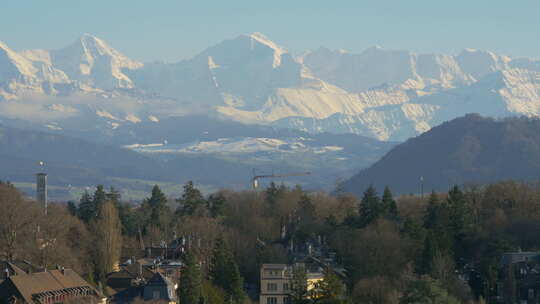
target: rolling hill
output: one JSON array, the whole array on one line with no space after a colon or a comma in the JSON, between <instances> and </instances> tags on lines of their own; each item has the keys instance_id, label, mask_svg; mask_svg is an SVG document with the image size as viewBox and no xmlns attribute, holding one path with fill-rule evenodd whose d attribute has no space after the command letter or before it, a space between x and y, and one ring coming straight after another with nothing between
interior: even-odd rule
<instances>
[{"instance_id":1,"label":"rolling hill","mask_svg":"<svg viewBox=\"0 0 540 304\"><path fill-rule=\"evenodd\" d=\"M343 185L345 190L360 195L370 184L381 190L384 186L388 186L397 193L420 193L423 176L424 191L444 191L454 184L461 185L465 183L488 183L500 180L511 179L527 181L540 180L540 120L531 118L514 118L500 119L486 118L476 114L470 114L441 124L425 133L396 146L372 166L359 172Z\"/></svg>"}]
</instances>

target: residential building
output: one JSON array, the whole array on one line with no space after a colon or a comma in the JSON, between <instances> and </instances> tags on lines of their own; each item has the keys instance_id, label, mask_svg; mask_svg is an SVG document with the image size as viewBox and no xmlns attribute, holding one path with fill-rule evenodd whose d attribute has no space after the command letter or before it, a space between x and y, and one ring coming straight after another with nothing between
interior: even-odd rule
<instances>
[{"instance_id":1,"label":"residential building","mask_svg":"<svg viewBox=\"0 0 540 304\"><path fill-rule=\"evenodd\" d=\"M499 275L499 280L497 286L497 298L499 302L510 303L530 304L534 303L536 304L540 303L540 252L512 252L503 254L501 261Z\"/></svg>"},{"instance_id":2,"label":"residential building","mask_svg":"<svg viewBox=\"0 0 540 304\"><path fill-rule=\"evenodd\" d=\"M127 303L131 303L136 297L141 297L144 284L154 276L152 269L130 259L127 263L121 264L119 267L119 271L108 274L107 277L106 288L107 292L111 297L111 302L120 304Z\"/></svg>"},{"instance_id":3,"label":"residential building","mask_svg":"<svg viewBox=\"0 0 540 304\"><path fill-rule=\"evenodd\" d=\"M261 280L259 303L262 304L283 304L290 303L290 286L293 275L292 267L285 264L262 264L260 276Z\"/></svg>"},{"instance_id":4,"label":"residential building","mask_svg":"<svg viewBox=\"0 0 540 304\"><path fill-rule=\"evenodd\" d=\"M119 271L111 273L107 276L107 292L111 297L111 302L121 304L130 303L136 299L142 299L150 301L154 300L155 295L158 299L172 302L175 301L177 285L175 282L178 282L183 264L179 261L176 261L146 258L135 260L135 258L131 258L121 265Z\"/></svg>"},{"instance_id":5,"label":"residential building","mask_svg":"<svg viewBox=\"0 0 540 304\"><path fill-rule=\"evenodd\" d=\"M150 280L144 287L143 294L143 300L159 300L168 302L169 304L173 304L177 302L176 291L178 285L174 283L168 278L162 274L158 272L157 271L153 277Z\"/></svg>"},{"instance_id":6,"label":"residential building","mask_svg":"<svg viewBox=\"0 0 540 304\"><path fill-rule=\"evenodd\" d=\"M44 269L34 266L30 262L21 260L16 260L14 261L0 261L0 283L10 276L21 274L25 274L37 272L42 272Z\"/></svg>"},{"instance_id":7,"label":"residential building","mask_svg":"<svg viewBox=\"0 0 540 304\"><path fill-rule=\"evenodd\" d=\"M291 303L290 297L292 289L294 270L295 267L303 267L306 273L308 291L315 287L316 283L323 279L322 269L318 268L314 269L301 263L298 263L293 265L283 264L263 264L261 268L261 288L259 298L259 304L286 304Z\"/></svg>"},{"instance_id":8,"label":"residential building","mask_svg":"<svg viewBox=\"0 0 540 304\"><path fill-rule=\"evenodd\" d=\"M7 303L44 304L54 304L77 301L83 304L85 299L96 301L103 304L107 303L107 298L104 296L82 278L74 271L70 269L58 269L54 270L32 273L19 272L6 278L0 285L0 298Z\"/></svg>"}]
</instances>

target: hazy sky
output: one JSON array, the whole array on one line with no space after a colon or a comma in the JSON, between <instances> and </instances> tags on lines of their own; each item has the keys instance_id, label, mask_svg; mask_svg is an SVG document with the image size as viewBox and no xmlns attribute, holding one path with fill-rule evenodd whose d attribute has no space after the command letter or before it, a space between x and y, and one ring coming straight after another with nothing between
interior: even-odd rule
<instances>
[{"instance_id":1,"label":"hazy sky","mask_svg":"<svg viewBox=\"0 0 540 304\"><path fill-rule=\"evenodd\" d=\"M346 49L352 52L359 52L368 46L377 45L392 49L407 49L417 52L441 52L453 54L466 47L491 50L513 56L540 57L540 0L400 0L388 1L336 0L332 1L304 0L273 1L269 0L216 0L212 1L132 0L0 0L0 40L16 50L35 48L56 49L71 43L83 33L91 33L105 40L112 46L134 59L145 61L161 60L174 61L190 57L219 41L252 32L260 32L294 52L325 46L334 49Z\"/></svg>"}]
</instances>

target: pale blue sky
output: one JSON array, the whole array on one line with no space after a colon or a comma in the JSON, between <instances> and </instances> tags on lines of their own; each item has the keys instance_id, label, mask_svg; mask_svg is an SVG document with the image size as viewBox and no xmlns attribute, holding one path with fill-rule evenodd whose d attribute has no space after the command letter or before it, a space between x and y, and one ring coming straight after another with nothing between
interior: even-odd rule
<instances>
[{"instance_id":1,"label":"pale blue sky","mask_svg":"<svg viewBox=\"0 0 540 304\"><path fill-rule=\"evenodd\" d=\"M466 47L491 50L516 57L540 57L540 0L454 0L450 1L428 0L362 1L336 0L332 1L304 0L275 1L265 0L217 0L213 1L131 0L0 0L0 39L16 50L35 48L53 49L62 47L72 42L83 33L91 33L105 40L112 46L134 59L145 61L161 60L174 61L190 57L219 41L245 33L260 32L294 52L325 46L334 49L346 49L352 52L359 52L372 45L379 45L391 49L407 49L417 52L441 52L453 54Z\"/></svg>"}]
</instances>

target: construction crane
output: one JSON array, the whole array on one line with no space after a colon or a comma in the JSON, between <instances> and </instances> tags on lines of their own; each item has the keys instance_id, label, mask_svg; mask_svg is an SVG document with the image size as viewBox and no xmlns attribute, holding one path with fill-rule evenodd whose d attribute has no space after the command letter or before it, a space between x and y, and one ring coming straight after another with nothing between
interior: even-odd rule
<instances>
[{"instance_id":1,"label":"construction crane","mask_svg":"<svg viewBox=\"0 0 540 304\"><path fill-rule=\"evenodd\" d=\"M304 176L311 175L311 172L294 172L296 173L279 174L259 175L255 175L252 179L252 183L253 189L258 189L259 185L259 179L268 178L281 178L285 177Z\"/></svg>"}]
</instances>

